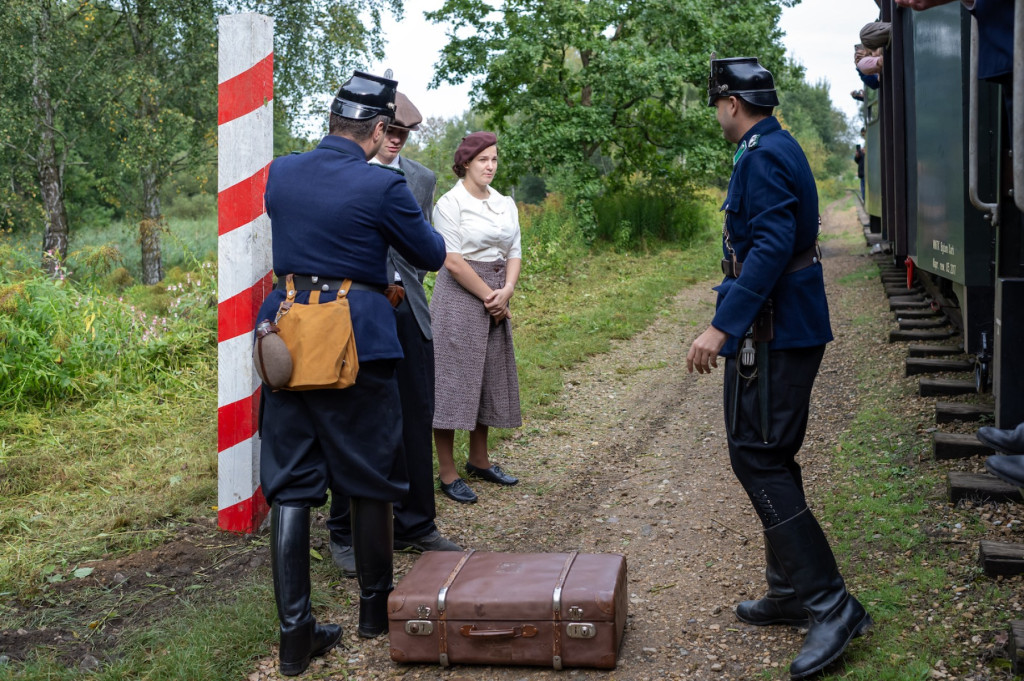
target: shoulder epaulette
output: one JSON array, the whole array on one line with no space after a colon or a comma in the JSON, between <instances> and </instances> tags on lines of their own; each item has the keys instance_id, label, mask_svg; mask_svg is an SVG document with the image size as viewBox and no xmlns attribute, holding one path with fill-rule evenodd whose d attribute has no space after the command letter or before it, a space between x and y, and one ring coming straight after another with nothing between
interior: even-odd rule
<instances>
[{"instance_id":1,"label":"shoulder epaulette","mask_svg":"<svg viewBox=\"0 0 1024 681\"><path fill-rule=\"evenodd\" d=\"M401 176L405 176L405 172L400 168L385 165L378 163L371 163L369 165L393 172Z\"/></svg>"},{"instance_id":2,"label":"shoulder epaulette","mask_svg":"<svg viewBox=\"0 0 1024 681\"><path fill-rule=\"evenodd\" d=\"M760 142L761 134L755 134L751 136L751 137L747 145L747 149L750 150L754 149L758 147Z\"/></svg>"}]
</instances>

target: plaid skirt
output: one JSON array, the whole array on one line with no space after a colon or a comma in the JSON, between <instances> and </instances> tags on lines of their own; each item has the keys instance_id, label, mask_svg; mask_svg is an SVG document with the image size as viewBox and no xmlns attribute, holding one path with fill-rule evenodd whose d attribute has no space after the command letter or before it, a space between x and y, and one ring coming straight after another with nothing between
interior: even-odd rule
<instances>
[{"instance_id":1,"label":"plaid skirt","mask_svg":"<svg viewBox=\"0 0 1024 681\"><path fill-rule=\"evenodd\" d=\"M474 430L478 424L494 427L511 428L522 426L518 381L510 322L507 318L496 326L481 300L458 284L445 267L437 275L430 304L435 360L435 409L432 426L437 429ZM505 261L489 262L466 261L490 288L497 289L505 285Z\"/></svg>"}]
</instances>

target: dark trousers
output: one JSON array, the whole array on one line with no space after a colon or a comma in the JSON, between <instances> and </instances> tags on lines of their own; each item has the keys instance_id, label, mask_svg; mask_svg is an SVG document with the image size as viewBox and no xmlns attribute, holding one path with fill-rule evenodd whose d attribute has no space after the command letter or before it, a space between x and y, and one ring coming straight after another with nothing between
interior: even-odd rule
<instances>
[{"instance_id":1,"label":"dark trousers","mask_svg":"<svg viewBox=\"0 0 1024 681\"><path fill-rule=\"evenodd\" d=\"M343 390L273 391L263 386L263 403L260 480L267 503L285 506L310 507L324 505L328 487L335 494L389 502L402 497L407 491L399 431L401 415L394 360L377 360L361 363L356 384Z\"/></svg>"},{"instance_id":2,"label":"dark trousers","mask_svg":"<svg viewBox=\"0 0 1024 681\"><path fill-rule=\"evenodd\" d=\"M434 407L434 358L432 341L425 339L407 301L403 301L396 310L397 329L405 358L398 363L397 376L402 412L402 436L405 453L404 457L409 485L408 494L394 504L394 539L406 540L421 537L435 530L436 513L434 487L432 436L432 423ZM349 523L349 501L347 496L332 494L330 518L327 523L334 542L343 545L351 545L351 529Z\"/></svg>"},{"instance_id":3,"label":"dark trousers","mask_svg":"<svg viewBox=\"0 0 1024 681\"><path fill-rule=\"evenodd\" d=\"M724 397L728 444L733 471L748 495L765 528L769 528L793 517L806 507L801 470L795 458L802 444L806 429L811 391L824 353L824 345L810 348L770 352L770 379L769 435L767 443L762 437L758 382L765 379L759 376L752 380L740 378L735 429L731 428L738 364L735 358L726 359ZM742 375L749 375L753 368L740 367Z\"/></svg>"}]
</instances>

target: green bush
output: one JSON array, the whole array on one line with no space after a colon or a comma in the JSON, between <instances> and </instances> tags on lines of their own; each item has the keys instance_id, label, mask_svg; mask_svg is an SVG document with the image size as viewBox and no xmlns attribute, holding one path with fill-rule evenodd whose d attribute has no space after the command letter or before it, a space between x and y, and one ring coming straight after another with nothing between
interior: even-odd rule
<instances>
[{"instance_id":1,"label":"green bush","mask_svg":"<svg viewBox=\"0 0 1024 681\"><path fill-rule=\"evenodd\" d=\"M177 196L165 207L164 214L167 218L190 220L198 220L217 215L217 197L207 193L200 193L187 196Z\"/></svg>"},{"instance_id":2,"label":"green bush","mask_svg":"<svg viewBox=\"0 0 1024 681\"><path fill-rule=\"evenodd\" d=\"M819 199L819 210L824 211L826 205L843 197L852 191L859 195L859 180L852 171L837 177L829 177L817 179L817 184Z\"/></svg>"},{"instance_id":3,"label":"green bush","mask_svg":"<svg viewBox=\"0 0 1024 681\"><path fill-rule=\"evenodd\" d=\"M613 245L619 252L646 248L656 243L687 245L697 236L705 233L708 224L716 221L710 206L697 197L685 198L650 193L642 190L632 190L600 197L594 201L597 218L597 239Z\"/></svg>"},{"instance_id":4,"label":"green bush","mask_svg":"<svg viewBox=\"0 0 1024 681\"><path fill-rule=\"evenodd\" d=\"M165 271L178 267L195 268L200 260L216 260L218 234L216 211L193 218L168 218L160 233L162 263ZM138 243L139 227L137 222L131 220L123 221L116 220L108 225L93 229L71 232L71 251L68 256L68 262L76 272L82 271L79 254L97 248L115 248L122 254L118 264L125 268L129 277L141 279L141 251ZM24 247L33 247L35 243L26 243Z\"/></svg>"},{"instance_id":5,"label":"green bush","mask_svg":"<svg viewBox=\"0 0 1024 681\"><path fill-rule=\"evenodd\" d=\"M519 204L524 266L527 272L540 272L563 273L577 260L584 257L587 253L582 232L578 224L574 211L565 206L564 198L561 194L551 193L539 205Z\"/></svg>"},{"instance_id":6,"label":"green bush","mask_svg":"<svg viewBox=\"0 0 1024 681\"><path fill-rule=\"evenodd\" d=\"M32 266L0 272L0 403L13 410L28 406L49 406L69 399L97 397L112 390L133 391L171 376L196 354L216 352L216 325L215 284L212 264L206 264L196 273L187 273L178 283L150 288L166 314L157 315L126 299L99 291L95 286L73 280L63 264L53 279Z\"/></svg>"}]
</instances>

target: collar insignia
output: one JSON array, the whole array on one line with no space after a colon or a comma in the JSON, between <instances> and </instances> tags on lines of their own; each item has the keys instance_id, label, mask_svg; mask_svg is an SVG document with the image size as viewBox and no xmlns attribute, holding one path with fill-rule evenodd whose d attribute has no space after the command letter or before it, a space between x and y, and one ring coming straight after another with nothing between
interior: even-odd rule
<instances>
[{"instance_id":1,"label":"collar insignia","mask_svg":"<svg viewBox=\"0 0 1024 681\"><path fill-rule=\"evenodd\" d=\"M733 159L733 164L736 164L747 149L748 145L746 141L743 141L735 153Z\"/></svg>"}]
</instances>

